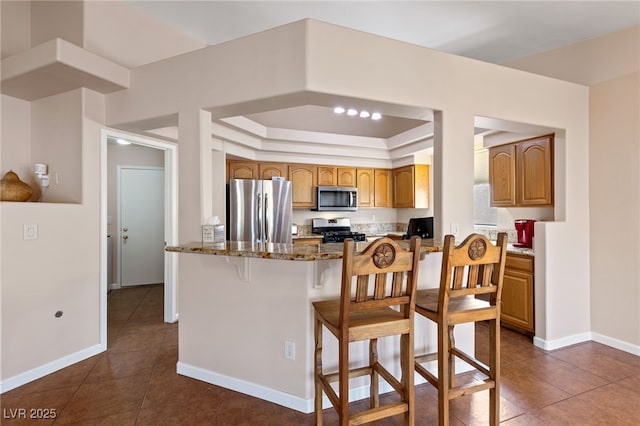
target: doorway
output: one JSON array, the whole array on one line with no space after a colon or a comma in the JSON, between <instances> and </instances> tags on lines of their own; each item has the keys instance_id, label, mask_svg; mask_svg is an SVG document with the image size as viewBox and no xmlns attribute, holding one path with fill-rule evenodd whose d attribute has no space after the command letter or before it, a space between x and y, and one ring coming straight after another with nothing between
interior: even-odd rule
<instances>
[{"instance_id":1,"label":"doorway","mask_svg":"<svg viewBox=\"0 0 640 426\"><path fill-rule=\"evenodd\" d=\"M164 282L164 321L168 323L176 322L178 318L177 305L177 256L173 253L164 252L164 245L177 245L177 144L147 137L110 129L102 129L101 134L101 229L100 294L100 343L106 350L107 340L107 293L111 284L107 281L108 271L108 238L114 215L109 213L108 208L109 187L108 182L108 148L109 140L122 139L136 146L152 148L161 152L163 156L163 173L160 181L163 194L162 204L159 209L162 213L163 228L160 252L163 258L162 273L157 282ZM114 230L112 239L116 241L123 236ZM119 278L119 274L114 275Z\"/></svg>"},{"instance_id":2,"label":"doorway","mask_svg":"<svg viewBox=\"0 0 640 426\"><path fill-rule=\"evenodd\" d=\"M118 224L119 284L123 287L150 284L164 283L164 169L158 167L124 166L118 165Z\"/></svg>"}]
</instances>

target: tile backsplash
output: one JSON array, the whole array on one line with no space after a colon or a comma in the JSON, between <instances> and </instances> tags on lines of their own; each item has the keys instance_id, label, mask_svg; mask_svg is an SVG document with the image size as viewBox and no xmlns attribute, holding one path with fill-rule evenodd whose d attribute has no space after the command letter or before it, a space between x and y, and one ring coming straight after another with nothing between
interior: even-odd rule
<instances>
[{"instance_id":1,"label":"tile backsplash","mask_svg":"<svg viewBox=\"0 0 640 426\"><path fill-rule=\"evenodd\" d=\"M505 228L499 228L491 226L475 226L474 228L475 232L485 235L488 238L493 241L497 240L498 233L502 232L506 232L508 235L508 243L513 243L517 242L517 237L516 230L513 228L509 229Z\"/></svg>"},{"instance_id":2,"label":"tile backsplash","mask_svg":"<svg viewBox=\"0 0 640 426\"><path fill-rule=\"evenodd\" d=\"M407 228L407 224L399 223L362 223L358 224L351 224L351 230L355 232L359 232L371 235L383 234L393 232L405 232ZM303 236L312 234L311 225L298 225L298 235Z\"/></svg>"},{"instance_id":3,"label":"tile backsplash","mask_svg":"<svg viewBox=\"0 0 640 426\"><path fill-rule=\"evenodd\" d=\"M407 224L397 223L366 223L362 224L351 224L351 230L355 232L359 232L364 233L368 235L373 235L397 232L405 232L407 228Z\"/></svg>"}]
</instances>

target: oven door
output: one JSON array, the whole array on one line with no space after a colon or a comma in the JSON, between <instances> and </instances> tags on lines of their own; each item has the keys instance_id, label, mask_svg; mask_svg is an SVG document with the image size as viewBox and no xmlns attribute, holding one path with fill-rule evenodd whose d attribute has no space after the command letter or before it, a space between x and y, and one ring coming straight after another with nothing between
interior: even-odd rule
<instances>
[{"instance_id":1,"label":"oven door","mask_svg":"<svg viewBox=\"0 0 640 426\"><path fill-rule=\"evenodd\" d=\"M349 187L335 187L317 186L317 211L357 211L357 188Z\"/></svg>"}]
</instances>

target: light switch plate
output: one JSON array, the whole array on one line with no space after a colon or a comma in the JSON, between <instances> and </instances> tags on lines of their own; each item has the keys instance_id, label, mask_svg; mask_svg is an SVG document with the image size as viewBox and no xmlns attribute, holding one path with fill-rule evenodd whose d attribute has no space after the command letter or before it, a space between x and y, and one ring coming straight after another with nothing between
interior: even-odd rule
<instances>
[{"instance_id":1,"label":"light switch plate","mask_svg":"<svg viewBox=\"0 0 640 426\"><path fill-rule=\"evenodd\" d=\"M26 240L36 240L38 237L38 225L36 224L24 224L23 227L23 239Z\"/></svg>"}]
</instances>

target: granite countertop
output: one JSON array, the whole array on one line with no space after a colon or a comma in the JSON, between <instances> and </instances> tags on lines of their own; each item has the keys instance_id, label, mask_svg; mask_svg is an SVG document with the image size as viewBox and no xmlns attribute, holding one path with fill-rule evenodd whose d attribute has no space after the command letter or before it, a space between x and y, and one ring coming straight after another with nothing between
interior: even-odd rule
<instances>
[{"instance_id":1,"label":"granite countertop","mask_svg":"<svg viewBox=\"0 0 640 426\"><path fill-rule=\"evenodd\" d=\"M512 245L514 244L509 243L507 247L507 252L510 253L526 255L531 256L535 256L535 252L532 248L528 248L516 247Z\"/></svg>"},{"instance_id":2,"label":"granite countertop","mask_svg":"<svg viewBox=\"0 0 640 426\"><path fill-rule=\"evenodd\" d=\"M172 252L213 255L246 257L283 260L312 261L318 260L341 259L343 252L343 243L337 243L322 244L309 246L278 243L258 243L235 241L227 241L222 243L208 244L196 242L183 245L166 247L166 251ZM423 240L420 253L424 254L442 251L442 242L431 240ZM356 252L362 252L370 243L366 242L356 242ZM409 240L398 240L397 244L406 249L409 247Z\"/></svg>"}]
</instances>

